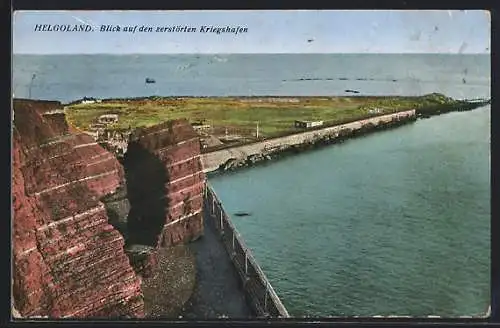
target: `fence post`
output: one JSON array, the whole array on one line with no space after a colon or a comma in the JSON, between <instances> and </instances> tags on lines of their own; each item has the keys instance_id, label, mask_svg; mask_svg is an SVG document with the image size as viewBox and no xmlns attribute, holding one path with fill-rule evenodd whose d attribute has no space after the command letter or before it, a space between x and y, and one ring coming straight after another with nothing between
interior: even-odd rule
<instances>
[{"instance_id":1,"label":"fence post","mask_svg":"<svg viewBox=\"0 0 500 328\"><path fill-rule=\"evenodd\" d=\"M220 209L220 227L222 234L224 230L223 223L223 212L221 207Z\"/></svg>"},{"instance_id":2,"label":"fence post","mask_svg":"<svg viewBox=\"0 0 500 328\"><path fill-rule=\"evenodd\" d=\"M246 250L244 251L245 253L245 275L248 276L248 258Z\"/></svg>"},{"instance_id":3,"label":"fence post","mask_svg":"<svg viewBox=\"0 0 500 328\"><path fill-rule=\"evenodd\" d=\"M265 296L264 299L264 311L267 315L268 310L267 312L267 305L268 289L268 282L266 282Z\"/></svg>"},{"instance_id":4,"label":"fence post","mask_svg":"<svg viewBox=\"0 0 500 328\"><path fill-rule=\"evenodd\" d=\"M211 214L214 215L215 215L215 200L212 194L212 209Z\"/></svg>"}]
</instances>

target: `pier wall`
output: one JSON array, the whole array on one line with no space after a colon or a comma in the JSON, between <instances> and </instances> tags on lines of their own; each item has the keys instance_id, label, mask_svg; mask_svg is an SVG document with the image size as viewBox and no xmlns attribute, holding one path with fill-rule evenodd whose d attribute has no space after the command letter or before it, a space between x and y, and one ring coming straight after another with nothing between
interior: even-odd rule
<instances>
[{"instance_id":1,"label":"pier wall","mask_svg":"<svg viewBox=\"0 0 500 328\"><path fill-rule=\"evenodd\" d=\"M233 159L237 161L245 160L254 155L270 154L283 148L313 142L325 137L331 137L335 138L339 136L339 132L346 129L354 131L359 130L370 124L377 126L391 123L394 120L404 121L406 120L410 121L416 117L416 110L412 110L404 111L370 118L358 121L311 131L307 131L282 137L270 139L264 141L216 151L208 153L202 154L202 160L204 172L211 172L217 170L222 165Z\"/></svg>"},{"instance_id":2,"label":"pier wall","mask_svg":"<svg viewBox=\"0 0 500 328\"><path fill-rule=\"evenodd\" d=\"M252 306L257 315L263 317L290 317L286 309L272 287L267 278L234 226L229 217L224 210L221 203L212 189L206 184L204 195L205 205L209 212L207 216L211 219L213 224L220 235L225 248L241 279L248 303Z\"/></svg>"}]
</instances>

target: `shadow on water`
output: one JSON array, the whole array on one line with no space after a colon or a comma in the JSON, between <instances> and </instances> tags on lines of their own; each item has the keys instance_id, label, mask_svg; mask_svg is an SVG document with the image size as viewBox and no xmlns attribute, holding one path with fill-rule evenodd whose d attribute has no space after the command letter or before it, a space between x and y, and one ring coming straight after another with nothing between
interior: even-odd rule
<instances>
[{"instance_id":1,"label":"shadow on water","mask_svg":"<svg viewBox=\"0 0 500 328\"><path fill-rule=\"evenodd\" d=\"M164 189L169 177L164 165L157 156L153 154L139 143L135 142L131 142L123 159L130 210L127 220L128 239L126 244L140 244L156 247L164 225L168 199L165 199Z\"/></svg>"}]
</instances>

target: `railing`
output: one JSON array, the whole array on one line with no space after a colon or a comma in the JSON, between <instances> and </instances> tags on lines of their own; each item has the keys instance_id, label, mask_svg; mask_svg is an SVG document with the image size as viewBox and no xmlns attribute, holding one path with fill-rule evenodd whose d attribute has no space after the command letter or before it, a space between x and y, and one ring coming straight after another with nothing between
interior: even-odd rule
<instances>
[{"instance_id":1,"label":"railing","mask_svg":"<svg viewBox=\"0 0 500 328\"><path fill-rule=\"evenodd\" d=\"M259 316L272 317L289 317L288 312L275 292L264 273L245 244L228 216L225 212L220 201L214 191L206 184L204 202L216 229L220 234L224 245L242 281L247 296L251 305Z\"/></svg>"}]
</instances>

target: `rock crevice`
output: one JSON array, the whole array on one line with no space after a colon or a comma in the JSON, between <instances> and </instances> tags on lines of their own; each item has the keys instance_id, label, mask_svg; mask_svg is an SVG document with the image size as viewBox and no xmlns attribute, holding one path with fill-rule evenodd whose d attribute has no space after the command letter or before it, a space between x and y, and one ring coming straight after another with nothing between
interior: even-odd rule
<instances>
[{"instance_id":1,"label":"rock crevice","mask_svg":"<svg viewBox=\"0 0 500 328\"><path fill-rule=\"evenodd\" d=\"M131 134L123 162L125 171L127 193L130 204L130 211L127 218L127 251L133 263L138 263L138 272L147 277L158 261L157 256L158 249L194 240L203 234L202 199L205 176L202 170L199 141L195 132L187 120L177 120L168 122L148 128L139 129Z\"/></svg>"},{"instance_id":2,"label":"rock crevice","mask_svg":"<svg viewBox=\"0 0 500 328\"><path fill-rule=\"evenodd\" d=\"M142 277L152 276L158 265L160 249L197 239L203 234L203 191L205 180L200 157L200 145L196 133L187 120L170 121L150 128L139 129L131 134L122 165L117 158L100 146L91 136L74 130L67 125L60 103L14 100L13 195L13 242L14 246L13 285L13 305L22 317L76 318L83 317L144 317L144 297L141 288Z\"/></svg>"},{"instance_id":3,"label":"rock crevice","mask_svg":"<svg viewBox=\"0 0 500 328\"><path fill-rule=\"evenodd\" d=\"M123 179L123 170L117 160L110 156L105 160L107 152L95 143L91 137L71 131L59 114L47 114L61 105L55 102L46 103L23 101L14 101L15 115L13 137L13 253L13 297L15 306L22 317L140 317L144 315L144 306L139 280L135 274L124 251L124 239L109 223L104 205L99 199L117 188Z\"/></svg>"}]
</instances>

